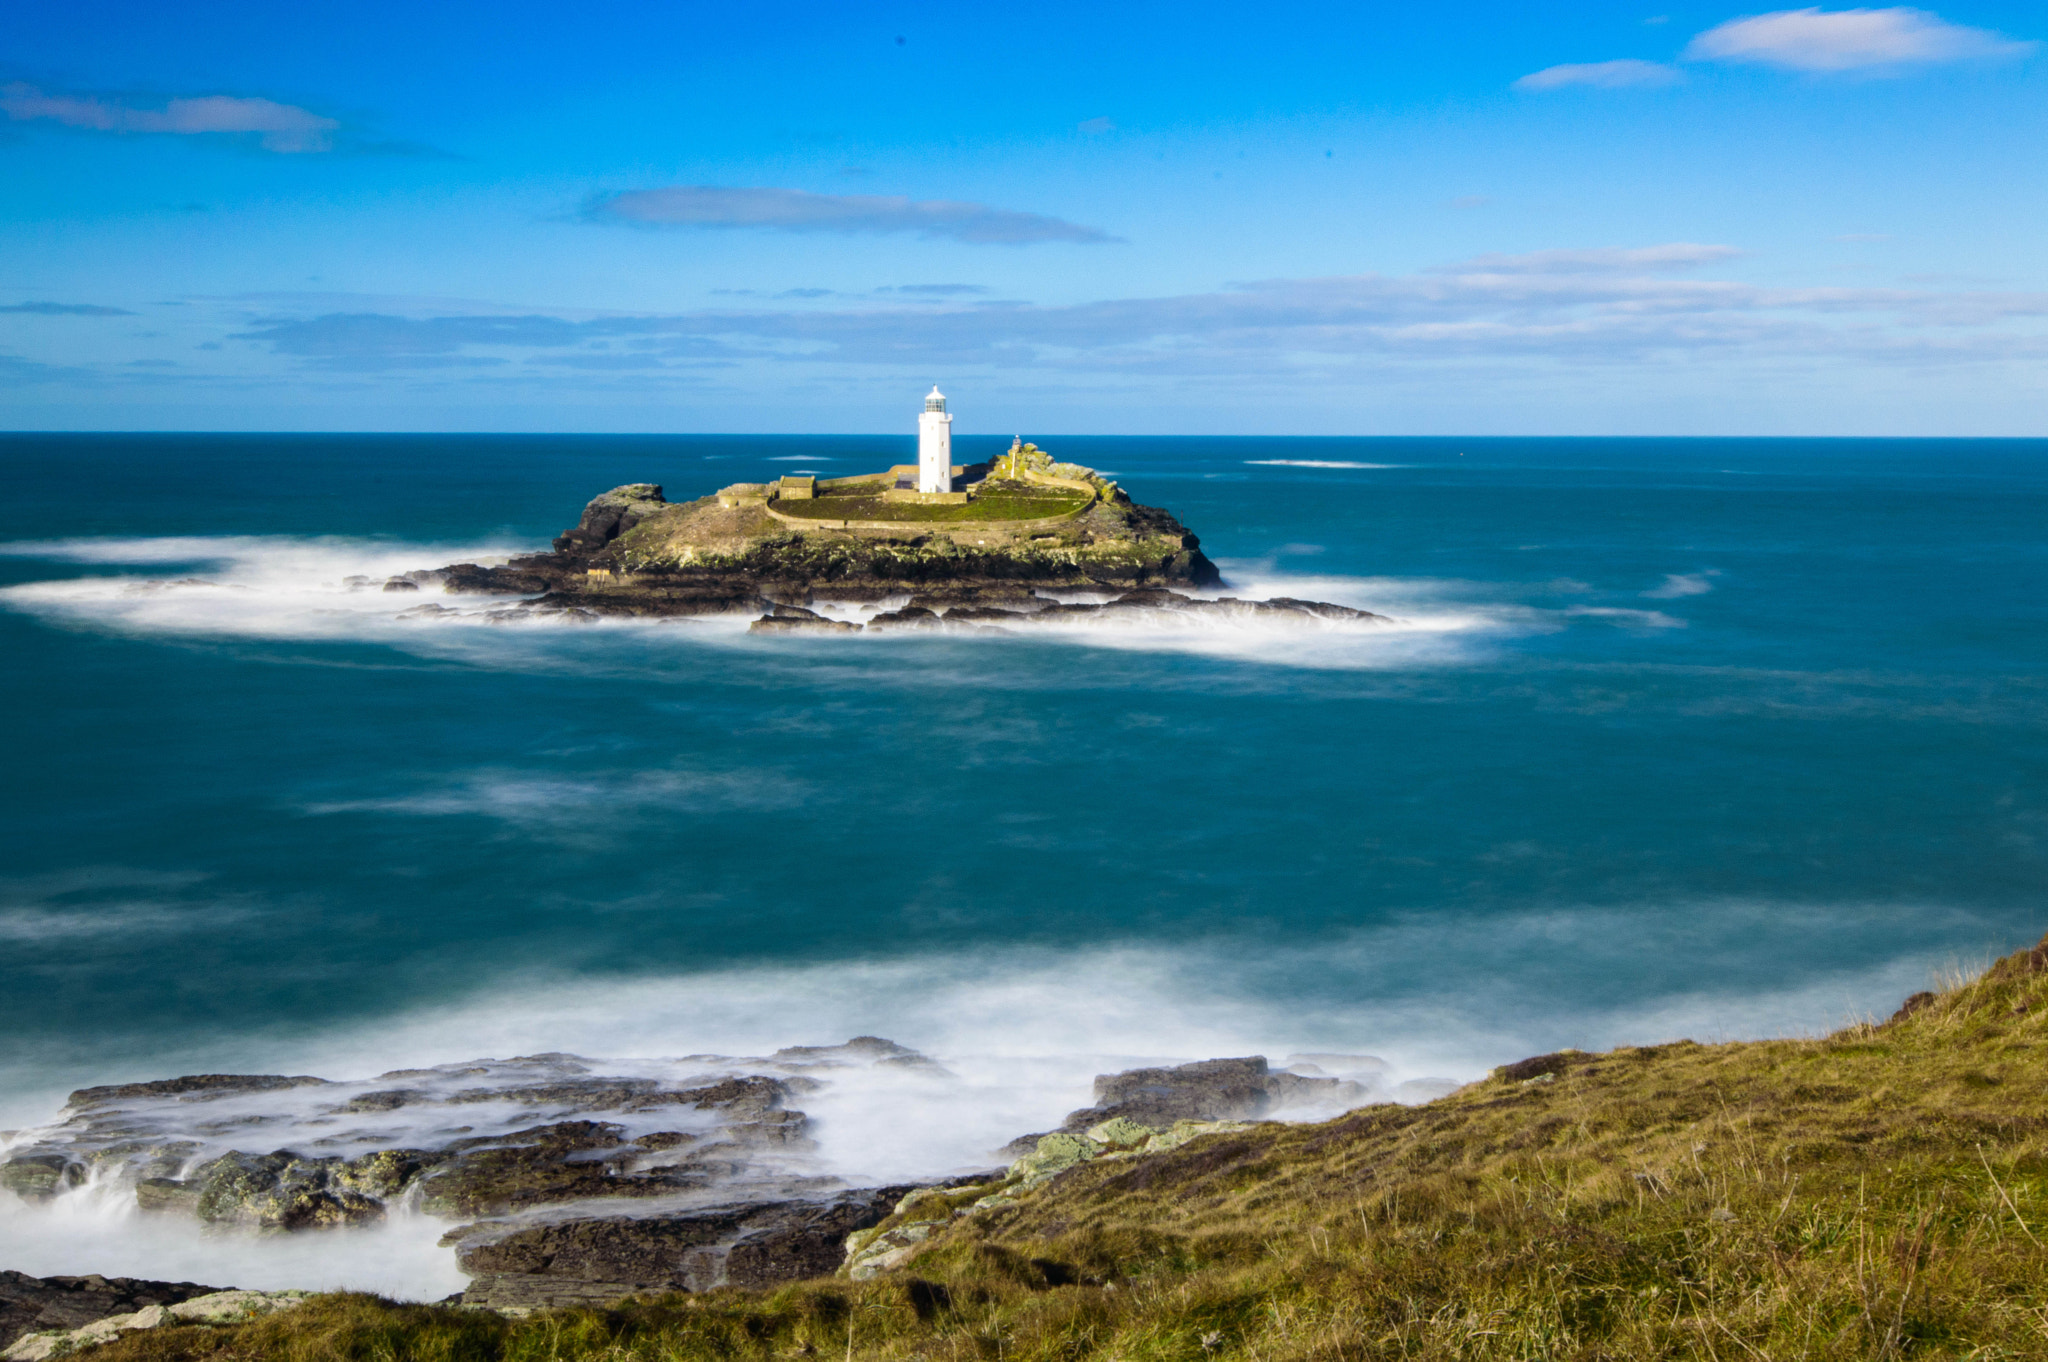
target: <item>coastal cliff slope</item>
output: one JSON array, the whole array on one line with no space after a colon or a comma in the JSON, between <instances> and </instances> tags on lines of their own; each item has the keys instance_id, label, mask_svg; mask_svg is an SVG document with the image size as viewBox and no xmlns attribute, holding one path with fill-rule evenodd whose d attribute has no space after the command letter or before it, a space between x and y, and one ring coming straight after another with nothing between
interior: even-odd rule
<instances>
[{"instance_id":1,"label":"coastal cliff slope","mask_svg":"<svg viewBox=\"0 0 2048 1362\"><path fill-rule=\"evenodd\" d=\"M1160 1152L1082 1160L991 1208L945 1215L895 1270L752 1291L730 1289L514 1318L336 1295L234 1330L153 1330L109 1346L100 1357L684 1358L1101 1359L1660 1358L2021 1358L2048 1354L2048 940L1942 992L1917 995L1888 1022L1856 1024L1826 1037L1709 1045L1689 1042L1534 1057L1422 1107L1371 1106L1319 1125L1261 1124L1203 1135Z\"/></svg>"}]
</instances>

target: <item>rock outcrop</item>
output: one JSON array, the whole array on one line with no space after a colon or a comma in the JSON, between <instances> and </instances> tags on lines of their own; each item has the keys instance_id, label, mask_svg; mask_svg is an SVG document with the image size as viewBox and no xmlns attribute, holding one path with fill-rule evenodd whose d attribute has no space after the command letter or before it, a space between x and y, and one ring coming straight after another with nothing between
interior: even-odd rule
<instances>
[{"instance_id":1,"label":"rock outcrop","mask_svg":"<svg viewBox=\"0 0 2048 1362\"><path fill-rule=\"evenodd\" d=\"M638 1294L777 1284L851 1268L863 1276L900 1263L951 1216L997 1209L1082 1162L1152 1153L1305 1103L1329 1109L1366 1096L1356 1082L1273 1070L1257 1056L1098 1076L1094 1105L1071 1113L1059 1130L1015 1142L1007 1169L910 1184L858 1188L823 1172L812 1157L808 1117L794 1103L838 1078L880 1068L949 1076L928 1057L890 1041L866 1035L839 1045L787 1047L764 1059L699 1057L616 1075L564 1054L396 1071L352 1083L289 1075L205 1075L76 1091L60 1122L20 1136L0 1167L0 1182L29 1199L49 1200L83 1184L130 1183L139 1209L244 1231L312 1231L378 1221L400 1200L455 1223L443 1239L472 1280L465 1302L504 1309L598 1303ZM77 1328L99 1318L170 1307L213 1288L68 1278L42 1284L14 1275L17 1329Z\"/></svg>"},{"instance_id":2,"label":"rock outcrop","mask_svg":"<svg viewBox=\"0 0 2048 1362\"><path fill-rule=\"evenodd\" d=\"M175 1325L235 1325L299 1304L310 1294L303 1291L268 1292L202 1289L201 1293L172 1303L154 1302L132 1312L101 1316L81 1326L27 1332L0 1350L0 1362L48 1362L85 1348L107 1343L128 1333ZM51 1281L92 1279L43 1279Z\"/></svg>"},{"instance_id":3,"label":"rock outcrop","mask_svg":"<svg viewBox=\"0 0 2048 1362\"><path fill-rule=\"evenodd\" d=\"M852 1191L829 1197L711 1207L675 1214L570 1218L522 1226L476 1225L454 1232L459 1266L474 1279L463 1295L463 1302L501 1308L596 1304L638 1294L703 1290L726 1285L760 1287L835 1273L845 1260L847 1236L882 1221L910 1188L898 1186Z\"/></svg>"},{"instance_id":4,"label":"rock outcrop","mask_svg":"<svg viewBox=\"0 0 2048 1362\"><path fill-rule=\"evenodd\" d=\"M1182 1122L1256 1121L1291 1106L1338 1107L1366 1100L1369 1090L1354 1081L1273 1070L1264 1056L1206 1060L1168 1068L1141 1068L1094 1079L1094 1105L1071 1112L1053 1134L1072 1136L1120 1119L1155 1132ZM1013 1156L1035 1151L1044 1135L1022 1135L1002 1151Z\"/></svg>"},{"instance_id":5,"label":"rock outcrop","mask_svg":"<svg viewBox=\"0 0 2048 1362\"><path fill-rule=\"evenodd\" d=\"M106 1318L126 1315L157 1306L171 1306L219 1292L222 1288L187 1282L174 1283L92 1275L37 1278L14 1270L0 1271L0 1348L8 1347L28 1333L73 1330Z\"/></svg>"},{"instance_id":6,"label":"rock outcrop","mask_svg":"<svg viewBox=\"0 0 2048 1362\"><path fill-rule=\"evenodd\" d=\"M657 484L628 484L598 495L547 553L519 557L497 567L467 563L403 574L383 584L386 591L409 592L435 585L449 595L516 595L526 599L487 612L493 623L535 618L752 616L757 634L790 634L1003 629L1158 616L1186 624L1250 620L1326 627L1387 622L1369 612L1304 600L1202 599L1187 593L1221 586L1221 577L1192 534L1165 510L1136 504L1115 485L1081 468L1050 490L1066 509L1053 518L1007 521L978 514L1003 505L1044 509L1048 488L986 482L987 466L976 465L964 480L998 488L971 506L922 507L886 502L873 479L844 479L776 509L773 485L747 485L689 502L670 504ZM828 616L813 607L826 603L874 613L867 619ZM886 511L912 517L895 523L833 518ZM424 604L405 612L412 619L443 612ZM980 517L944 518L970 509Z\"/></svg>"}]
</instances>

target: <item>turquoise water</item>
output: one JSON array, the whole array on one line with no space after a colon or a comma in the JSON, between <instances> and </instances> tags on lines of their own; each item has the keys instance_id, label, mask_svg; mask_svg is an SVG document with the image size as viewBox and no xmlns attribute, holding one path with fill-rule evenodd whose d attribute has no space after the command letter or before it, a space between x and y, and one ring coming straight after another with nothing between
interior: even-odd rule
<instances>
[{"instance_id":1,"label":"turquoise water","mask_svg":"<svg viewBox=\"0 0 2048 1362\"><path fill-rule=\"evenodd\" d=\"M1062 1110L1101 1063L1259 1051L1369 1050L1407 1077L1461 1077L1554 1046L1818 1029L1892 1006L1947 961L1973 962L2039 936L2048 804L2048 596L2043 587L2048 441L1043 439L1184 519L1244 594L1340 599L1403 621L1368 633L1102 632L1064 637L752 639L726 625L512 626L394 618L422 598L346 591L343 578L543 545L604 487L657 480L676 498L798 467L840 472L908 457L907 439L2 436L0 615L6 736L0 940L0 1122L42 1120L72 1086L223 1067L345 1074L533 1049L616 1055L742 1051L878 1031L961 1063L1038 1065L1030 1109Z\"/></svg>"}]
</instances>

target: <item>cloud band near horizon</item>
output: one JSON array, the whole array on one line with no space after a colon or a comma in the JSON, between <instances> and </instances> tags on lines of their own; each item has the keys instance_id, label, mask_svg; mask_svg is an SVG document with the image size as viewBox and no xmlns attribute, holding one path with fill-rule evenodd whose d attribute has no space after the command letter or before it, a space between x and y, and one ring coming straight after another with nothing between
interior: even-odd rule
<instances>
[{"instance_id":1,"label":"cloud band near horizon","mask_svg":"<svg viewBox=\"0 0 2048 1362\"><path fill-rule=\"evenodd\" d=\"M802 233L879 234L905 233L972 244L1022 245L1049 242L1107 244L1123 240L1100 230L1049 216L963 201L915 200L903 196L829 195L788 188L694 185L620 192L598 197L585 206L584 218L595 223L659 228L746 229Z\"/></svg>"},{"instance_id":2,"label":"cloud band near horizon","mask_svg":"<svg viewBox=\"0 0 2048 1362\"><path fill-rule=\"evenodd\" d=\"M2003 362L2048 354L2048 293L1969 293L1827 287L1789 288L1676 276L1741 254L1727 245L1676 244L1482 257L1408 276L1365 275L1261 280L1214 292L1054 306L728 311L573 319L542 314L405 317L380 312L272 318L237 334L280 355L328 371L554 366L650 373L748 362L876 365L941 362L1051 371L1273 375L1343 360L1448 358L1529 364L1639 363L1681 354L1865 362Z\"/></svg>"}]
</instances>

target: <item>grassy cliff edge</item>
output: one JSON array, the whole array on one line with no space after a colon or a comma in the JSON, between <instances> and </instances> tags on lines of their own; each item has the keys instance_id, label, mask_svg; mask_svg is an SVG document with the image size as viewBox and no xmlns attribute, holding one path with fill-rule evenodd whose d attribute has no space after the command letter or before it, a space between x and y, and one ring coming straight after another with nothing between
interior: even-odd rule
<instances>
[{"instance_id":1,"label":"grassy cliff edge","mask_svg":"<svg viewBox=\"0 0 2048 1362\"><path fill-rule=\"evenodd\" d=\"M758 1293L728 1290L516 1318L337 1294L245 1326L139 1332L96 1352L99 1359L769 1359L826 1355L911 1362L1249 1359L2048 1358L2048 940L1938 994L1916 995L1894 1019L1808 1039L1701 1045L1692 1042L1536 1057L1423 1107L1372 1106L1319 1125L1265 1125L1206 1136L1161 1154L1080 1164L1007 1206L960 1215L899 1270L858 1282L831 1278Z\"/></svg>"}]
</instances>

